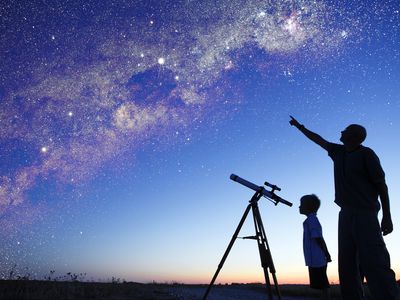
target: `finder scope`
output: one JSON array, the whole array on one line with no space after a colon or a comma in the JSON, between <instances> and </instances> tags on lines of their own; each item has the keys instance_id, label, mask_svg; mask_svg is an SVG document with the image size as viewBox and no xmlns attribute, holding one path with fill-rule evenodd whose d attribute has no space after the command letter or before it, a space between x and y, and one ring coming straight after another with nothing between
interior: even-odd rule
<instances>
[{"instance_id":1,"label":"finder scope","mask_svg":"<svg viewBox=\"0 0 400 300\"><path fill-rule=\"evenodd\" d=\"M258 186L234 174L230 174L230 179L243 185L257 192L261 192L263 196L271 200L276 205L280 202L291 207L292 203L276 195L273 191L269 191L267 190L262 186ZM273 186L271 185L270 185L268 186Z\"/></svg>"}]
</instances>

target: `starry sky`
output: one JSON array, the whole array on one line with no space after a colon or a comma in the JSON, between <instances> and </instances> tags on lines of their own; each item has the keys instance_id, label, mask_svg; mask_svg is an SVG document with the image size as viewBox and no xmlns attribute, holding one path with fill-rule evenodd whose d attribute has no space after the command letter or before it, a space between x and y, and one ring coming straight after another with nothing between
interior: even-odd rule
<instances>
[{"instance_id":1,"label":"starry sky","mask_svg":"<svg viewBox=\"0 0 400 300\"><path fill-rule=\"evenodd\" d=\"M307 274L302 253L302 223L305 217L298 213L299 197L314 192L323 202L318 213L333 260L328 269L329 280L337 282L337 207L334 203L332 162L324 151L307 140L289 124L289 114L331 142L339 142L340 131L353 122L364 125L369 133L365 145L375 149L385 170L390 193L394 232L385 238L395 272L400 275L400 240L399 138L400 88L400 1L310 1L306 0L136 1L16 1L3 0L0 5L0 222L0 278L8 278L10 273L37 278L62 276L69 272L79 274L86 280L106 280L112 276L130 281L204 283L210 280L253 192L246 187L230 180L230 174L234 173L258 185L267 180L281 187L280 196L292 202L294 206L276 205L264 199L259 203L279 282L307 283ZM218 280L222 282L249 282L264 281L255 241L237 239ZM254 235L253 221L249 217L239 236Z\"/></svg>"}]
</instances>

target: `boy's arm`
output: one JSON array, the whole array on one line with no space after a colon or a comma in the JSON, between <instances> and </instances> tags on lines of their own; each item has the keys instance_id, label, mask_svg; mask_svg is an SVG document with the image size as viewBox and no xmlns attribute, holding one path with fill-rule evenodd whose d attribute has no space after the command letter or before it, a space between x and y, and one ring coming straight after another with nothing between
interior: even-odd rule
<instances>
[{"instance_id":1,"label":"boy's arm","mask_svg":"<svg viewBox=\"0 0 400 300\"><path fill-rule=\"evenodd\" d=\"M328 250L325 242L323 238L321 237L317 238L316 237L316 241L317 243L320 247L324 253L327 260L327 262L331 262L332 261L331 258L330 254Z\"/></svg>"},{"instance_id":2,"label":"boy's arm","mask_svg":"<svg viewBox=\"0 0 400 300\"><path fill-rule=\"evenodd\" d=\"M291 119L289 123L290 123L290 125L294 126L298 129L308 138L326 150L328 150L328 142L323 138L319 135L309 130L303 125L298 122L294 117L290 116Z\"/></svg>"}]
</instances>

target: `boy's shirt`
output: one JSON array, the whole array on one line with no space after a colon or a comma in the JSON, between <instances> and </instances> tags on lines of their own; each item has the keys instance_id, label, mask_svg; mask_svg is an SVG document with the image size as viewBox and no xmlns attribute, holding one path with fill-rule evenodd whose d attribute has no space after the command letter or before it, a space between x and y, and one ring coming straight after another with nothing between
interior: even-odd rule
<instances>
[{"instance_id":1,"label":"boy's shirt","mask_svg":"<svg viewBox=\"0 0 400 300\"><path fill-rule=\"evenodd\" d=\"M306 266L313 267L321 267L326 265L327 263L325 255L315 239L323 237L322 232L322 228L318 219L315 213L310 213L307 217L303 224L303 247L305 262Z\"/></svg>"}]
</instances>

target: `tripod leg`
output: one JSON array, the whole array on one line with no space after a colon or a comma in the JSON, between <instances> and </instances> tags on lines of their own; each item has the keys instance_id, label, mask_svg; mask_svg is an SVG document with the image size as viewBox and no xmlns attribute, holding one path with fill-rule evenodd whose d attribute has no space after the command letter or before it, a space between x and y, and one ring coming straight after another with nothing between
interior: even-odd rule
<instances>
[{"instance_id":1,"label":"tripod leg","mask_svg":"<svg viewBox=\"0 0 400 300\"><path fill-rule=\"evenodd\" d=\"M276 271L273 262L271 253L268 244L260 213L258 208L257 203L253 203L252 207L255 226L260 256L261 261L264 272L269 298L271 300L273 299L269 276L268 272L268 268L272 276L274 282L275 290L279 300L281 299L281 296L276 276Z\"/></svg>"},{"instance_id":2,"label":"tripod leg","mask_svg":"<svg viewBox=\"0 0 400 300\"><path fill-rule=\"evenodd\" d=\"M211 281L208 287L206 292L203 297L203 300L206 300L211 289L219 273L222 268L225 261L237 237L250 210L251 206L251 204L249 204L246 209L238 225L225 252Z\"/></svg>"}]
</instances>

